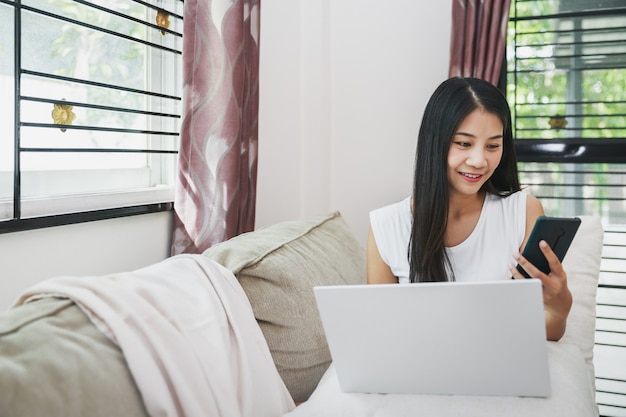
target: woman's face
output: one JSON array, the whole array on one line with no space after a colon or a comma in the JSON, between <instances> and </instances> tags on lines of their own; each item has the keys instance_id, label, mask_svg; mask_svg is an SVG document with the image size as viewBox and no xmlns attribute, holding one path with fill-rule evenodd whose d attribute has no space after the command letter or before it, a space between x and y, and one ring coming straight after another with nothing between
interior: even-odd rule
<instances>
[{"instance_id":1,"label":"woman's face","mask_svg":"<svg viewBox=\"0 0 626 417\"><path fill-rule=\"evenodd\" d=\"M503 125L497 116L482 109L476 109L461 122L451 142L448 157L448 178L450 191L465 195L476 194L489 179L499 164L503 153Z\"/></svg>"}]
</instances>

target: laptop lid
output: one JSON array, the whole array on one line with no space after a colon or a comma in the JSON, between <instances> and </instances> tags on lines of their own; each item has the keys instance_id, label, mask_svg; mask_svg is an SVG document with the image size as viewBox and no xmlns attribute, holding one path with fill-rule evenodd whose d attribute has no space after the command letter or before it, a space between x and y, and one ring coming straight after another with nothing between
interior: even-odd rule
<instances>
[{"instance_id":1,"label":"laptop lid","mask_svg":"<svg viewBox=\"0 0 626 417\"><path fill-rule=\"evenodd\" d=\"M512 396L529 396L546 397L550 395L550 382L547 357L547 346L541 282L535 279L466 283L435 283L320 286L313 288L330 351L342 391L347 392Z\"/></svg>"}]
</instances>

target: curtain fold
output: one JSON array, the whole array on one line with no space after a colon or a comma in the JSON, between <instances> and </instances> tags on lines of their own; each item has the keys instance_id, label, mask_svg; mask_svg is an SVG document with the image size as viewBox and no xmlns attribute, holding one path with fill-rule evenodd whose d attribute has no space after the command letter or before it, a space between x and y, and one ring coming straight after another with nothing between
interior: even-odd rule
<instances>
[{"instance_id":1,"label":"curtain fold","mask_svg":"<svg viewBox=\"0 0 626 417\"><path fill-rule=\"evenodd\" d=\"M452 11L452 27L450 55L449 77L476 77L487 81L497 86L506 46L506 33L510 7L510 0L453 0Z\"/></svg>"},{"instance_id":2,"label":"curtain fold","mask_svg":"<svg viewBox=\"0 0 626 417\"><path fill-rule=\"evenodd\" d=\"M257 172L259 74L259 26L260 0L186 0L184 7L183 55L183 116L179 154L179 168L176 185L174 226L171 255L183 253L200 253L212 245L254 228Z\"/></svg>"}]
</instances>

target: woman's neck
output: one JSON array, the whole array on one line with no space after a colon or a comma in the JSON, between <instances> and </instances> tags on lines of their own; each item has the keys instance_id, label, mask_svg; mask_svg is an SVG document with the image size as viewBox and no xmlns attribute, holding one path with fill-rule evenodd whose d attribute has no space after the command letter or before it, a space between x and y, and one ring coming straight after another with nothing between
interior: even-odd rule
<instances>
[{"instance_id":1,"label":"woman's neck","mask_svg":"<svg viewBox=\"0 0 626 417\"><path fill-rule=\"evenodd\" d=\"M450 198L448 214L449 219L459 219L468 215L472 216L481 212L485 198L486 192L481 191L476 194L470 195L451 195Z\"/></svg>"},{"instance_id":2,"label":"woman's neck","mask_svg":"<svg viewBox=\"0 0 626 417\"><path fill-rule=\"evenodd\" d=\"M448 214L446 230L444 234L444 245L447 247L454 247L465 241L471 234L478 223L482 209L486 193L482 192L469 196L460 196L456 198L451 197Z\"/></svg>"}]
</instances>

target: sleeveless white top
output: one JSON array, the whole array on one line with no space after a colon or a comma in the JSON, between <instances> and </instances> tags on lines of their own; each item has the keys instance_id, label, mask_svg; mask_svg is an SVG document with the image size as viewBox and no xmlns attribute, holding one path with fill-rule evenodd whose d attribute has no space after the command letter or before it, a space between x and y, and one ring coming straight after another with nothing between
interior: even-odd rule
<instances>
[{"instance_id":1,"label":"sleeveless white top","mask_svg":"<svg viewBox=\"0 0 626 417\"><path fill-rule=\"evenodd\" d=\"M465 241L453 247L446 248L454 273L456 281L473 281L511 279L510 264L515 262L512 254L518 252L524 238L526 226L526 192L520 191L504 198L487 193L480 216L475 228ZM370 212L370 222L377 247L383 260L401 283L409 283L409 271L408 250L411 232L412 218L410 202L412 198L408 197L402 201L374 210Z\"/></svg>"}]
</instances>

